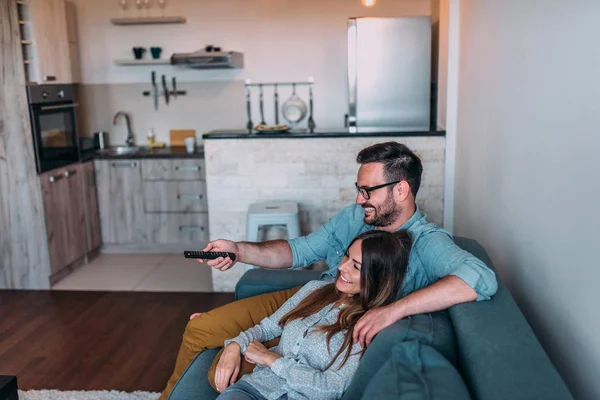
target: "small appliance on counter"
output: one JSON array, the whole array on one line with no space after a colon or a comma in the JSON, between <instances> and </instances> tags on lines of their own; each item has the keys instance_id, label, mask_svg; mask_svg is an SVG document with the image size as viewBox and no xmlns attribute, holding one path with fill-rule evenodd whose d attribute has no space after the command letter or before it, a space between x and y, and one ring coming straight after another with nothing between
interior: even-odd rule
<instances>
[{"instance_id":1,"label":"small appliance on counter","mask_svg":"<svg viewBox=\"0 0 600 400\"><path fill-rule=\"evenodd\" d=\"M83 137L79 138L79 147L80 153L84 153L96 151L101 149L99 144L98 135L94 133L94 136L90 137Z\"/></svg>"},{"instance_id":2,"label":"small appliance on counter","mask_svg":"<svg viewBox=\"0 0 600 400\"><path fill-rule=\"evenodd\" d=\"M37 172L40 173L76 162L79 158L78 139L76 129L76 120L75 109L80 105L74 101L74 91L72 85L38 85L27 87L29 107Z\"/></svg>"}]
</instances>

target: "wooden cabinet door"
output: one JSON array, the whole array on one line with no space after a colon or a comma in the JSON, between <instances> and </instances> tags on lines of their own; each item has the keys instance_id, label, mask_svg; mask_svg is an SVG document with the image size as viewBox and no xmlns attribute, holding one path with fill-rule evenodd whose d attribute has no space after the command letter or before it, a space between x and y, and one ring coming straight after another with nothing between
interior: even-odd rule
<instances>
[{"instance_id":1,"label":"wooden cabinet door","mask_svg":"<svg viewBox=\"0 0 600 400\"><path fill-rule=\"evenodd\" d=\"M65 205L66 181L63 180L63 170L55 170L40 175L40 182L44 207L44 212L48 247L51 269L51 273L55 273L68 264L69 255L68 238L67 228L64 220L65 216Z\"/></svg>"},{"instance_id":2,"label":"wooden cabinet door","mask_svg":"<svg viewBox=\"0 0 600 400\"><path fill-rule=\"evenodd\" d=\"M88 239L88 251L97 249L102 245L100 218L99 216L98 201L94 165L93 161L90 161L82 164L81 168L83 184L83 189L86 205L86 216Z\"/></svg>"},{"instance_id":3,"label":"wooden cabinet door","mask_svg":"<svg viewBox=\"0 0 600 400\"><path fill-rule=\"evenodd\" d=\"M143 204L143 194L140 161L132 159L119 159L117 160L94 160L95 167L102 236L102 243L107 244L125 244L146 243L146 237Z\"/></svg>"},{"instance_id":4,"label":"wooden cabinet door","mask_svg":"<svg viewBox=\"0 0 600 400\"><path fill-rule=\"evenodd\" d=\"M44 206L44 211L46 226L46 232L51 268L51 272L55 273L84 256L87 252L87 247L84 206L80 168L79 164L55 170L40 175L40 181Z\"/></svg>"},{"instance_id":5,"label":"wooden cabinet door","mask_svg":"<svg viewBox=\"0 0 600 400\"><path fill-rule=\"evenodd\" d=\"M81 165L74 165L64 169L63 176L63 180L65 183L65 194L64 211L65 215L64 224L66 225L68 241L68 264L72 263L86 254L88 249L86 233L85 208L84 197L81 175Z\"/></svg>"},{"instance_id":6,"label":"wooden cabinet door","mask_svg":"<svg viewBox=\"0 0 600 400\"><path fill-rule=\"evenodd\" d=\"M31 16L35 46L35 61L38 71L38 83L73 83L73 79L71 73L71 65L66 16L65 0L30 0Z\"/></svg>"},{"instance_id":7,"label":"wooden cabinet door","mask_svg":"<svg viewBox=\"0 0 600 400\"><path fill-rule=\"evenodd\" d=\"M81 82L81 75L80 56L78 38L76 7L73 1L65 1L66 13L67 35L68 42L69 56L70 65L71 83L77 83Z\"/></svg>"}]
</instances>

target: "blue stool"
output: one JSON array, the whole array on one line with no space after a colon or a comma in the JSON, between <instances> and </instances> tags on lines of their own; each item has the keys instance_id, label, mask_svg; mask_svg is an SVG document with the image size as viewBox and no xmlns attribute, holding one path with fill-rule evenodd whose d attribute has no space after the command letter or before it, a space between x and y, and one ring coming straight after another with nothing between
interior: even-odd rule
<instances>
[{"instance_id":1,"label":"blue stool","mask_svg":"<svg viewBox=\"0 0 600 400\"><path fill-rule=\"evenodd\" d=\"M246 240L250 242L258 242L258 234L260 226L284 225L287 230L289 240L300 236L299 217L298 205L294 202L284 201L268 201L270 202L254 203L249 206L247 217ZM248 266L246 270L254 268L253 266Z\"/></svg>"}]
</instances>

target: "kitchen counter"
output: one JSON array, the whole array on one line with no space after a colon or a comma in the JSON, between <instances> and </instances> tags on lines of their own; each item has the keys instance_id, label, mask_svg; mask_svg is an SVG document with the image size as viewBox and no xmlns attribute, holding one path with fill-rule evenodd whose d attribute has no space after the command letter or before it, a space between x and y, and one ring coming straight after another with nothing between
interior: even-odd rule
<instances>
[{"instance_id":1,"label":"kitchen counter","mask_svg":"<svg viewBox=\"0 0 600 400\"><path fill-rule=\"evenodd\" d=\"M118 154L97 150L84 153L81 154L81 162L88 161L94 159L160 159L183 158L204 158L204 150L203 146L196 147L196 152L192 154L188 154L185 147L171 147L150 149L146 147L140 147L140 151L132 153Z\"/></svg>"},{"instance_id":2,"label":"kitchen counter","mask_svg":"<svg viewBox=\"0 0 600 400\"><path fill-rule=\"evenodd\" d=\"M408 131L390 130L378 128L359 128L357 133L350 133L347 129L341 128L339 129L318 129L312 132L305 129L291 132L279 133L261 133L255 132L249 133L248 130L216 130L203 134L203 139L273 139L277 138L286 139L321 138L337 138L360 137L416 137L445 136L445 131Z\"/></svg>"}]
</instances>

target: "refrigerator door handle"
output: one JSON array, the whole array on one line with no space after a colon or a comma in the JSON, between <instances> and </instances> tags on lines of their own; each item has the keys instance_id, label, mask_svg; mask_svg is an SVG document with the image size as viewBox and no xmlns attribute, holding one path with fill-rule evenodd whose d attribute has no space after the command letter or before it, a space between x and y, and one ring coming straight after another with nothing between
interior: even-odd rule
<instances>
[{"instance_id":1,"label":"refrigerator door handle","mask_svg":"<svg viewBox=\"0 0 600 400\"><path fill-rule=\"evenodd\" d=\"M348 78L349 100L349 112L347 115L347 127L356 127L357 119L357 80L358 76L357 72L357 23L356 18L350 18L348 21L348 33L347 37L348 41Z\"/></svg>"}]
</instances>

